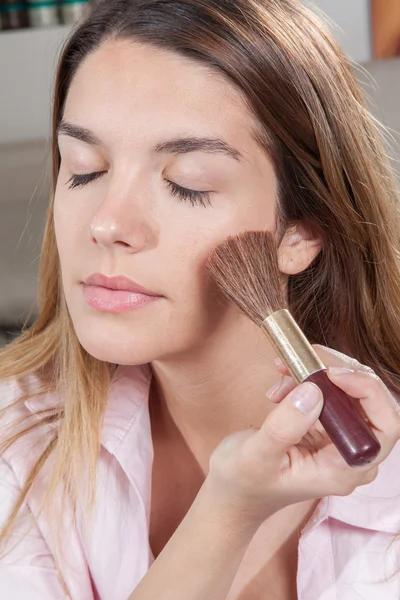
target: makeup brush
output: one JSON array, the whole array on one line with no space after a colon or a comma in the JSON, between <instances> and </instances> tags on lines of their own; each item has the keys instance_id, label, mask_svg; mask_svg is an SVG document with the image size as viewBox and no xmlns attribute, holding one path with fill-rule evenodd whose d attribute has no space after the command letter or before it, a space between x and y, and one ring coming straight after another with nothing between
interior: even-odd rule
<instances>
[{"instance_id":1,"label":"makeup brush","mask_svg":"<svg viewBox=\"0 0 400 600\"><path fill-rule=\"evenodd\" d=\"M322 392L324 400L320 421L328 435L346 462L353 467L365 465L373 460L380 452L380 444L365 420L354 407L353 400L339 388L328 378L325 367L300 328L288 310L283 289L282 275L279 271L277 245L271 233L260 231L251 231L229 238L215 249L209 257L208 266L213 277L225 295L244 313L261 328L294 378L299 383L308 381L317 385Z\"/></svg>"}]
</instances>

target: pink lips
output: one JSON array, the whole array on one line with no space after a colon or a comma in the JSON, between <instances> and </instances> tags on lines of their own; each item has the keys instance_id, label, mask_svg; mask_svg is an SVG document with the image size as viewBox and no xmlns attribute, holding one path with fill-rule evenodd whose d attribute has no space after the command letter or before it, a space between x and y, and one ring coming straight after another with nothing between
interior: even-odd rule
<instances>
[{"instance_id":1,"label":"pink lips","mask_svg":"<svg viewBox=\"0 0 400 600\"><path fill-rule=\"evenodd\" d=\"M124 276L110 277L100 274L93 274L84 281L83 286L83 292L86 302L92 307L102 312L121 313L126 312L141 308L163 297L160 294L147 290Z\"/></svg>"}]
</instances>

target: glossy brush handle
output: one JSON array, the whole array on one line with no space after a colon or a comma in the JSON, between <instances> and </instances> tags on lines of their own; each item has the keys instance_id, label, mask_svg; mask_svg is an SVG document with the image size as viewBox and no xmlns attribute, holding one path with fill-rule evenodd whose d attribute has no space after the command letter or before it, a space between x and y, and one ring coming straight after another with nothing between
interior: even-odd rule
<instances>
[{"instance_id":1,"label":"glossy brush handle","mask_svg":"<svg viewBox=\"0 0 400 600\"><path fill-rule=\"evenodd\" d=\"M370 463L378 454L381 447L376 437L362 417L353 406L354 401L329 379L325 370L319 370L303 380L314 383L321 389L324 399L324 405L320 417L320 421L332 441L346 462L352 467L360 466Z\"/></svg>"}]
</instances>

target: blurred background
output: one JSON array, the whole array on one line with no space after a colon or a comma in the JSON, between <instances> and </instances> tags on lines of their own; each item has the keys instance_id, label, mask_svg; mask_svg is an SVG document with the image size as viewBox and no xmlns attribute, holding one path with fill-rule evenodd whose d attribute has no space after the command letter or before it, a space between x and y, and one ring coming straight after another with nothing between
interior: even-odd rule
<instances>
[{"instance_id":1,"label":"blurred background","mask_svg":"<svg viewBox=\"0 0 400 600\"><path fill-rule=\"evenodd\" d=\"M53 77L60 48L76 22L82 17L89 3L83 0L28 0L0 0L0 346L14 337L29 314L34 318L36 295L36 278L41 239L48 202L50 177L49 158L50 103ZM354 65L355 73L368 97L368 101L373 112L388 129L391 136L393 165L400 174L400 168L395 158L399 157L400 125L400 0L308 0L307 3L324 12L330 18L330 27Z\"/></svg>"}]
</instances>

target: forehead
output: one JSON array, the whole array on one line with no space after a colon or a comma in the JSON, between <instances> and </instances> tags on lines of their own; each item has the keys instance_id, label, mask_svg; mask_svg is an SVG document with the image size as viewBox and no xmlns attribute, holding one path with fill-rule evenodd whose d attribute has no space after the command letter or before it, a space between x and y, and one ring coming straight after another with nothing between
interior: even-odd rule
<instances>
[{"instance_id":1,"label":"forehead","mask_svg":"<svg viewBox=\"0 0 400 600\"><path fill-rule=\"evenodd\" d=\"M104 43L83 61L73 79L67 97L64 118L86 126L101 126L109 134L118 132L119 136L138 135L142 132L160 128L164 134L175 133L192 135L198 133L200 128L202 134L227 134L238 142L250 138L252 129L257 129L256 120L247 106L242 92L222 75L208 66L174 53L133 41L113 40Z\"/></svg>"}]
</instances>

